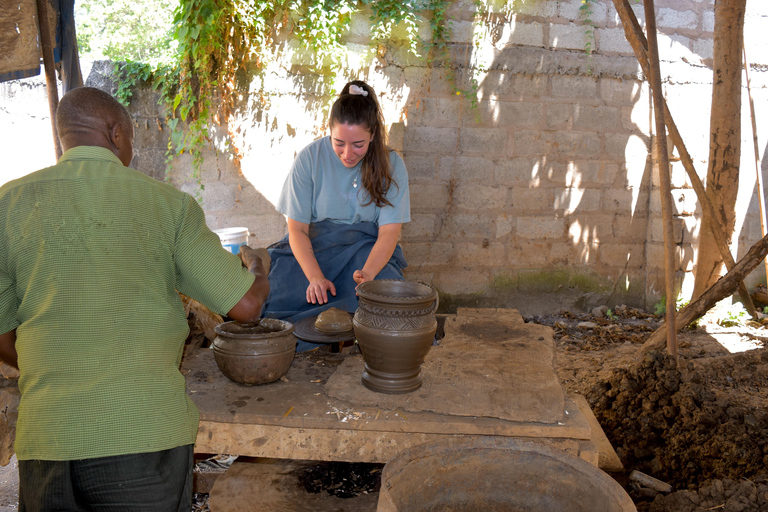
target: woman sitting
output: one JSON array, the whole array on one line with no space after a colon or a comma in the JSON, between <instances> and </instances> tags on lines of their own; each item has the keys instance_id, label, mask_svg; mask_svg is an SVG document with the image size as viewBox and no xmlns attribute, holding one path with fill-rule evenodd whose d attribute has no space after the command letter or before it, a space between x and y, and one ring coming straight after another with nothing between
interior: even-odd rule
<instances>
[{"instance_id":1,"label":"woman sitting","mask_svg":"<svg viewBox=\"0 0 768 512\"><path fill-rule=\"evenodd\" d=\"M401 156L387 147L383 116L373 89L363 81L352 81L345 86L332 107L330 115L330 135L313 141L297 155L283 187L276 209L287 218L288 236L268 248L272 261L269 275L271 292L265 304L264 316L296 322L333 306L353 313L357 309L356 285L375 279L403 279L403 270L407 265L398 240L403 222L410 221L410 206L407 171ZM299 351L317 346L300 342Z\"/></svg>"}]
</instances>

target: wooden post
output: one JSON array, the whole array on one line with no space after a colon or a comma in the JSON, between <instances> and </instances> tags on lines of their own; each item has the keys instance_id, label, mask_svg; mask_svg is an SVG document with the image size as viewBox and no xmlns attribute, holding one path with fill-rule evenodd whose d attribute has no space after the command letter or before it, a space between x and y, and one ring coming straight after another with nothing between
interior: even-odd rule
<instances>
[{"instance_id":1,"label":"wooden post","mask_svg":"<svg viewBox=\"0 0 768 512\"><path fill-rule=\"evenodd\" d=\"M48 15L48 0L36 0L38 20L38 26L42 50L43 60L46 80L47 92L56 160L58 161L62 154L55 122L55 115L58 104L58 91L54 65L53 46Z\"/></svg>"},{"instance_id":2,"label":"wooden post","mask_svg":"<svg viewBox=\"0 0 768 512\"><path fill-rule=\"evenodd\" d=\"M751 119L755 157L756 174L759 204L761 231L763 238L766 234L765 205L764 190L762 174L760 167L760 154L758 141L754 103L751 93L751 89L748 70L749 66L745 46L742 46L744 61L744 65ZM767 284L768 282L768 257L764 262Z\"/></svg>"},{"instance_id":3,"label":"wooden post","mask_svg":"<svg viewBox=\"0 0 768 512\"><path fill-rule=\"evenodd\" d=\"M666 125L669 131L669 136L678 151L683 165L700 202L703 214L711 219L715 240L726 267L729 271L733 269L735 262L728 243L725 239L724 232L714 209L711 192L706 190L697 173L694 165L665 101L663 101ZM634 14L629 5L627 0L612 0L624 28L626 37L631 46L646 77L650 77L650 67L647 52L647 41ZM739 293L747 310L751 316L756 317L756 311L746 286L741 281L738 285Z\"/></svg>"},{"instance_id":4,"label":"wooden post","mask_svg":"<svg viewBox=\"0 0 768 512\"><path fill-rule=\"evenodd\" d=\"M674 283L676 262L675 246L673 235L673 210L671 194L671 181L666 136L663 93L662 93L656 33L655 12L653 0L644 0L644 5L646 20L650 75L649 80L652 91L656 129L657 151L657 160L660 177L660 187L663 223L664 250L665 258L667 353L677 361L678 357L677 348L677 332L675 320L676 310L676 296Z\"/></svg>"}]
</instances>

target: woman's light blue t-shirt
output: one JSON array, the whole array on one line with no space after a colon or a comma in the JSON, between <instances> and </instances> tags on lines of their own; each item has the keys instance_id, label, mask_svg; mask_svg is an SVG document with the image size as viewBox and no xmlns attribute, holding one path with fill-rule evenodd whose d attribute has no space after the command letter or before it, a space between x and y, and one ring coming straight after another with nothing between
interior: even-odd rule
<instances>
[{"instance_id":1,"label":"woman's light blue t-shirt","mask_svg":"<svg viewBox=\"0 0 768 512\"><path fill-rule=\"evenodd\" d=\"M332 149L331 137L327 136L314 141L304 148L296 157L284 184L276 209L289 218L299 222L309 224L326 220L347 224L369 221L381 225L410 222L410 204L407 172L402 158L394 151L389 153L393 182L385 196L393 206L378 207L373 203L363 206L370 198L362 185L361 170L362 163L358 163L354 168L346 168Z\"/></svg>"}]
</instances>

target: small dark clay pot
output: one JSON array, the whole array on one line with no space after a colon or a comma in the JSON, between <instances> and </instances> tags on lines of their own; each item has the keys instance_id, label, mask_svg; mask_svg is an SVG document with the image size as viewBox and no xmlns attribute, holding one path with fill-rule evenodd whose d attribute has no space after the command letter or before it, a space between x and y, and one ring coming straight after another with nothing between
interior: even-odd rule
<instances>
[{"instance_id":1,"label":"small dark clay pot","mask_svg":"<svg viewBox=\"0 0 768 512\"><path fill-rule=\"evenodd\" d=\"M215 327L216 337L212 344L216 363L224 375L236 382L249 385L269 383L279 379L287 373L294 358L297 340L293 333L294 325L286 321L274 319L262 319L258 325L244 325L233 321L223 323Z\"/></svg>"},{"instance_id":2,"label":"small dark clay pot","mask_svg":"<svg viewBox=\"0 0 768 512\"><path fill-rule=\"evenodd\" d=\"M422 384L421 366L433 343L437 327L435 314L438 304L437 290L424 283L398 280L377 280L363 283L358 286L359 306L353 318L353 328L365 365L361 381L367 388L377 392L392 394L405 393L418 389Z\"/></svg>"}]
</instances>

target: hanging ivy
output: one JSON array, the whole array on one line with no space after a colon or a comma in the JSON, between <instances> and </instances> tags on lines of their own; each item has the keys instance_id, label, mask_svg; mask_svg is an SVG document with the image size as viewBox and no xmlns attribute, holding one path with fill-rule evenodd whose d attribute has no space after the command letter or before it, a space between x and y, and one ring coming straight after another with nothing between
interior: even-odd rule
<instances>
[{"instance_id":1,"label":"hanging ivy","mask_svg":"<svg viewBox=\"0 0 768 512\"><path fill-rule=\"evenodd\" d=\"M298 54L311 55L309 67L318 77L321 95L331 98L335 85L337 71L344 68L346 50L343 39L350 29L352 16L366 7L370 9L371 47L374 52L391 40L395 32L406 40L408 52L416 58L424 59L427 65L449 56L448 36L451 25L447 12L450 0L180 0L174 14L174 36L178 47L175 64L154 67L130 61L117 66L118 96L126 105L130 100L132 87L140 81L151 83L158 92L169 113L166 121L170 130L166 162L169 169L175 156L187 153L192 156L192 176L198 185L198 200L203 189L202 175L203 152L210 144L213 130L223 122L227 127L238 97L237 77L246 71L245 76L261 73L276 56L278 41L291 40ZM501 4L508 11L516 1L474 0L477 12L476 21ZM449 68L449 80L457 94L466 96L473 107L477 105L477 80L470 77L468 90L461 90ZM427 22L431 40L423 41L419 31ZM229 147L237 162L241 158L237 147ZM583 0L586 7L595 0ZM591 53L591 44L585 49Z\"/></svg>"}]
</instances>

